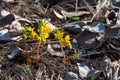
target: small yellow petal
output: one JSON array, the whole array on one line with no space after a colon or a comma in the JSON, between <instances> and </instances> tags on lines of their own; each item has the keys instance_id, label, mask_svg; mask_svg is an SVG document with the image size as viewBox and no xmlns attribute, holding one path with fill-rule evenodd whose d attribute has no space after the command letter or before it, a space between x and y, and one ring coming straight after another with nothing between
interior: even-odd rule
<instances>
[{"instance_id":1,"label":"small yellow petal","mask_svg":"<svg viewBox=\"0 0 120 80\"><path fill-rule=\"evenodd\" d=\"M38 35L37 34L35 31L32 31L30 34L30 38L33 38L31 39L36 40Z\"/></svg>"},{"instance_id":2,"label":"small yellow petal","mask_svg":"<svg viewBox=\"0 0 120 80\"><path fill-rule=\"evenodd\" d=\"M25 28L29 31L34 31L34 28L29 27Z\"/></svg>"},{"instance_id":3,"label":"small yellow petal","mask_svg":"<svg viewBox=\"0 0 120 80\"><path fill-rule=\"evenodd\" d=\"M68 35L66 35L65 38L66 41L69 41L70 40L70 36Z\"/></svg>"},{"instance_id":4,"label":"small yellow petal","mask_svg":"<svg viewBox=\"0 0 120 80\"><path fill-rule=\"evenodd\" d=\"M37 36L37 40L40 41L41 41L41 37L39 36Z\"/></svg>"},{"instance_id":5,"label":"small yellow petal","mask_svg":"<svg viewBox=\"0 0 120 80\"><path fill-rule=\"evenodd\" d=\"M48 38L49 36L49 34L48 33L44 33L44 38Z\"/></svg>"},{"instance_id":6,"label":"small yellow petal","mask_svg":"<svg viewBox=\"0 0 120 80\"><path fill-rule=\"evenodd\" d=\"M42 37L41 40L41 41L44 45L46 42L46 38Z\"/></svg>"},{"instance_id":7,"label":"small yellow petal","mask_svg":"<svg viewBox=\"0 0 120 80\"><path fill-rule=\"evenodd\" d=\"M72 49L72 46L69 40L68 45L67 43L68 48Z\"/></svg>"}]
</instances>

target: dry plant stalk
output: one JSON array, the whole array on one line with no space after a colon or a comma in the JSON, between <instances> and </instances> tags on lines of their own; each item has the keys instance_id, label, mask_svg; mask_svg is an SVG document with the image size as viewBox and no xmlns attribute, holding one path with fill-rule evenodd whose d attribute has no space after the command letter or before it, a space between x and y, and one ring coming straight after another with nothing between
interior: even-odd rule
<instances>
[{"instance_id":1,"label":"dry plant stalk","mask_svg":"<svg viewBox=\"0 0 120 80\"><path fill-rule=\"evenodd\" d=\"M62 49L62 53L64 60L64 62L65 64L67 59L64 52L64 50L61 43L60 42L61 51Z\"/></svg>"},{"instance_id":2,"label":"dry plant stalk","mask_svg":"<svg viewBox=\"0 0 120 80\"><path fill-rule=\"evenodd\" d=\"M31 60L28 54L28 48L26 44L26 39L24 37L24 43L26 50L26 52L24 52L26 57L27 57L27 60L29 64L31 64Z\"/></svg>"},{"instance_id":3,"label":"dry plant stalk","mask_svg":"<svg viewBox=\"0 0 120 80\"><path fill-rule=\"evenodd\" d=\"M41 42L39 41L38 40L38 45L36 53L36 60L38 64L39 58L40 60L39 54Z\"/></svg>"}]
</instances>

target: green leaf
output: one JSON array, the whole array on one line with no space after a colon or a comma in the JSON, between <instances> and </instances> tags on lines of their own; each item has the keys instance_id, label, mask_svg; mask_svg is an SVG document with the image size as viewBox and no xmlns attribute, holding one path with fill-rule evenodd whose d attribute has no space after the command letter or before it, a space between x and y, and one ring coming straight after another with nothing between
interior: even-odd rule
<instances>
[{"instance_id":1,"label":"green leaf","mask_svg":"<svg viewBox=\"0 0 120 80\"><path fill-rule=\"evenodd\" d=\"M62 26L63 27L59 30L62 32L64 32L64 27Z\"/></svg>"},{"instance_id":2,"label":"green leaf","mask_svg":"<svg viewBox=\"0 0 120 80\"><path fill-rule=\"evenodd\" d=\"M24 28L27 27L25 23L22 24L22 25Z\"/></svg>"},{"instance_id":3,"label":"green leaf","mask_svg":"<svg viewBox=\"0 0 120 80\"><path fill-rule=\"evenodd\" d=\"M76 59L80 56L78 55L80 54L76 53L74 54L73 55L73 59Z\"/></svg>"},{"instance_id":4,"label":"green leaf","mask_svg":"<svg viewBox=\"0 0 120 80\"><path fill-rule=\"evenodd\" d=\"M70 17L70 20L75 21L79 21L80 19L80 17L76 16L72 16L74 17Z\"/></svg>"},{"instance_id":5,"label":"green leaf","mask_svg":"<svg viewBox=\"0 0 120 80\"><path fill-rule=\"evenodd\" d=\"M42 20L40 20L39 19L38 24L39 27L43 26L43 24Z\"/></svg>"},{"instance_id":6,"label":"green leaf","mask_svg":"<svg viewBox=\"0 0 120 80\"><path fill-rule=\"evenodd\" d=\"M28 26L24 23L21 25L25 28L22 29L22 33L25 34L27 31L26 27Z\"/></svg>"},{"instance_id":7,"label":"green leaf","mask_svg":"<svg viewBox=\"0 0 120 80\"><path fill-rule=\"evenodd\" d=\"M27 32L26 28L25 30L24 28L22 31L23 34Z\"/></svg>"}]
</instances>

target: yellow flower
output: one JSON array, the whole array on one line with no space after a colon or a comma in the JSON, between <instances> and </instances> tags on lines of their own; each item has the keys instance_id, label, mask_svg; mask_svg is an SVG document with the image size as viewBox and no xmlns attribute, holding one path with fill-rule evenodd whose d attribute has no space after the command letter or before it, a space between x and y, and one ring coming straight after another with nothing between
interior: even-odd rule
<instances>
[{"instance_id":1,"label":"yellow flower","mask_svg":"<svg viewBox=\"0 0 120 80\"><path fill-rule=\"evenodd\" d=\"M44 44L46 44L46 39L44 38L42 38L41 42Z\"/></svg>"},{"instance_id":2,"label":"yellow flower","mask_svg":"<svg viewBox=\"0 0 120 80\"><path fill-rule=\"evenodd\" d=\"M66 35L65 38L66 41L69 41L70 39L70 35Z\"/></svg>"},{"instance_id":3,"label":"yellow flower","mask_svg":"<svg viewBox=\"0 0 120 80\"><path fill-rule=\"evenodd\" d=\"M41 33L40 37L41 35L41 41L44 45L46 43L46 39L50 36L49 35L48 33Z\"/></svg>"},{"instance_id":4,"label":"yellow flower","mask_svg":"<svg viewBox=\"0 0 120 80\"><path fill-rule=\"evenodd\" d=\"M34 31L34 28L31 28L30 26L25 28L29 31Z\"/></svg>"},{"instance_id":5,"label":"yellow flower","mask_svg":"<svg viewBox=\"0 0 120 80\"><path fill-rule=\"evenodd\" d=\"M48 25L44 25L42 26L41 27L41 32L49 33L50 31L50 27Z\"/></svg>"},{"instance_id":6,"label":"yellow flower","mask_svg":"<svg viewBox=\"0 0 120 80\"><path fill-rule=\"evenodd\" d=\"M67 44L68 48L72 49L72 46L70 40Z\"/></svg>"},{"instance_id":7,"label":"yellow flower","mask_svg":"<svg viewBox=\"0 0 120 80\"><path fill-rule=\"evenodd\" d=\"M54 34L55 38L60 39L63 37L64 32L62 32L59 30L57 30Z\"/></svg>"},{"instance_id":8,"label":"yellow flower","mask_svg":"<svg viewBox=\"0 0 120 80\"><path fill-rule=\"evenodd\" d=\"M36 40L38 36L36 32L35 31L31 31L30 35L30 39L31 38L34 40Z\"/></svg>"},{"instance_id":9,"label":"yellow flower","mask_svg":"<svg viewBox=\"0 0 120 80\"><path fill-rule=\"evenodd\" d=\"M39 39L44 45L46 43L46 39L49 37L50 27L45 24L46 25L41 26L40 34L39 37L40 37Z\"/></svg>"},{"instance_id":10,"label":"yellow flower","mask_svg":"<svg viewBox=\"0 0 120 80\"><path fill-rule=\"evenodd\" d=\"M70 40L70 36L68 35L66 35L64 39L65 42L66 40L66 46L69 46L67 47L72 48L72 46Z\"/></svg>"},{"instance_id":11,"label":"yellow flower","mask_svg":"<svg viewBox=\"0 0 120 80\"><path fill-rule=\"evenodd\" d=\"M27 38L28 37L34 40L37 40L44 44L46 43L46 40L49 36L50 28L46 23L42 23L42 25L40 25L40 33L38 34L33 30L36 29L29 26L26 26L24 31L23 29L24 35L24 37Z\"/></svg>"},{"instance_id":12,"label":"yellow flower","mask_svg":"<svg viewBox=\"0 0 120 80\"><path fill-rule=\"evenodd\" d=\"M44 38L48 38L49 36L49 34L48 33L44 33Z\"/></svg>"},{"instance_id":13,"label":"yellow flower","mask_svg":"<svg viewBox=\"0 0 120 80\"><path fill-rule=\"evenodd\" d=\"M60 41L60 44L63 46L68 46L66 47L72 48L72 46L70 40L70 36L68 35L66 35L64 39L63 37Z\"/></svg>"},{"instance_id":14,"label":"yellow flower","mask_svg":"<svg viewBox=\"0 0 120 80\"><path fill-rule=\"evenodd\" d=\"M40 36L37 36L37 40L40 41L42 40Z\"/></svg>"}]
</instances>

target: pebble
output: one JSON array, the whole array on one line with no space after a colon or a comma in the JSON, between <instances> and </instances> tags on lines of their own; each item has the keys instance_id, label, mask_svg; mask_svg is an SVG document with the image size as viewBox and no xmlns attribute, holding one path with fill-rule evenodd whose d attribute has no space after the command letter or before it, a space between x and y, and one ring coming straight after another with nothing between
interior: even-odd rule
<instances>
[{"instance_id":1,"label":"pebble","mask_svg":"<svg viewBox=\"0 0 120 80\"><path fill-rule=\"evenodd\" d=\"M66 75L66 76L64 80L78 80L78 75L73 72L68 72Z\"/></svg>"}]
</instances>

